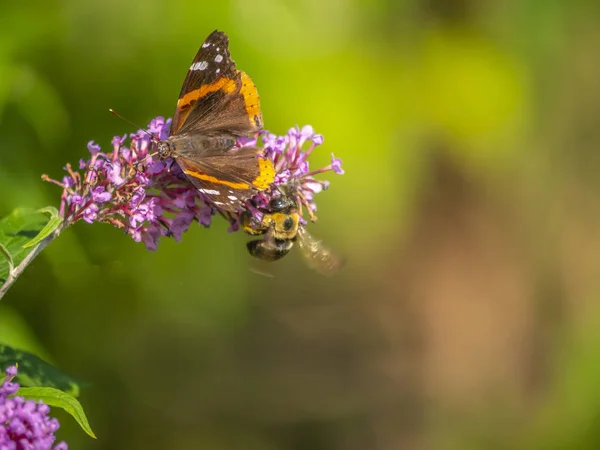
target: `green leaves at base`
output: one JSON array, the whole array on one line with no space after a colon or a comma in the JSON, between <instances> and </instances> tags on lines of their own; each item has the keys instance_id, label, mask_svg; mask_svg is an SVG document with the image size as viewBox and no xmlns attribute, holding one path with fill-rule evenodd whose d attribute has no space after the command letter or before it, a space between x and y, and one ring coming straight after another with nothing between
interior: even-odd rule
<instances>
[{"instance_id":1,"label":"green leaves at base","mask_svg":"<svg viewBox=\"0 0 600 450\"><path fill-rule=\"evenodd\" d=\"M0 287L7 280L9 275L15 266L19 265L35 247L58 228L61 224L63 220L59 215L55 207L47 207L36 211L31 209L21 208L14 210L11 214L0 220Z\"/></svg>"},{"instance_id":2,"label":"green leaves at base","mask_svg":"<svg viewBox=\"0 0 600 450\"><path fill-rule=\"evenodd\" d=\"M33 354L0 344L0 369L3 374L8 366L18 365L18 373L15 380L22 386L16 394L29 399L40 400L50 406L62 408L74 418L85 432L92 437L96 439L81 405L75 397L79 395L80 383L73 378L62 373L57 369ZM0 383L4 378L0 373Z\"/></svg>"},{"instance_id":3,"label":"green leaves at base","mask_svg":"<svg viewBox=\"0 0 600 450\"><path fill-rule=\"evenodd\" d=\"M52 407L57 407L61 408L71 415L88 435L95 439L96 437L91 428L81 405L75 398L57 389L49 387L32 387L30 388L21 388L17 391L17 395L37 401L41 401L46 404Z\"/></svg>"},{"instance_id":4,"label":"green leaves at base","mask_svg":"<svg viewBox=\"0 0 600 450\"><path fill-rule=\"evenodd\" d=\"M23 245L23 248L29 248L35 246L43 240L53 232L63 222L63 218L58 215L58 210L53 207L46 207L38 210L36 213L44 213L49 215L49 220L36 237L30 241Z\"/></svg>"},{"instance_id":5,"label":"green leaves at base","mask_svg":"<svg viewBox=\"0 0 600 450\"><path fill-rule=\"evenodd\" d=\"M0 369L3 373L10 366L18 364L18 373L16 380L21 386L32 387L54 387L71 395L77 397L79 394L81 383L75 379L61 372L56 368L33 354L4 345L0 344ZM0 373L0 380L2 378Z\"/></svg>"}]
</instances>

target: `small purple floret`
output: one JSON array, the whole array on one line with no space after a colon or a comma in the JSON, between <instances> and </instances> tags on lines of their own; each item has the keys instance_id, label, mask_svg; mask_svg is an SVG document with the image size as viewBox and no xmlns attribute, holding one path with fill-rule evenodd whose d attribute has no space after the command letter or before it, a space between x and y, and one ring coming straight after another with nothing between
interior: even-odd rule
<instances>
[{"instance_id":1,"label":"small purple floret","mask_svg":"<svg viewBox=\"0 0 600 450\"><path fill-rule=\"evenodd\" d=\"M99 145L95 144L93 140L88 142L87 147L92 156L93 156L99 153L101 149L101 148Z\"/></svg>"},{"instance_id":2,"label":"small purple floret","mask_svg":"<svg viewBox=\"0 0 600 450\"><path fill-rule=\"evenodd\" d=\"M106 191L104 186L98 186L92 190L92 198L95 202L100 203L104 203L110 200L112 196L112 194L111 193Z\"/></svg>"},{"instance_id":3,"label":"small purple floret","mask_svg":"<svg viewBox=\"0 0 600 450\"><path fill-rule=\"evenodd\" d=\"M96 220L98 216L99 207L96 203L92 203L84 210L83 215L83 220L91 224L92 223Z\"/></svg>"},{"instance_id":4,"label":"small purple floret","mask_svg":"<svg viewBox=\"0 0 600 450\"><path fill-rule=\"evenodd\" d=\"M332 158L332 169L336 174L340 174L340 175L344 174L344 171L341 166L342 162L340 158L335 158L333 153L331 154Z\"/></svg>"}]
</instances>

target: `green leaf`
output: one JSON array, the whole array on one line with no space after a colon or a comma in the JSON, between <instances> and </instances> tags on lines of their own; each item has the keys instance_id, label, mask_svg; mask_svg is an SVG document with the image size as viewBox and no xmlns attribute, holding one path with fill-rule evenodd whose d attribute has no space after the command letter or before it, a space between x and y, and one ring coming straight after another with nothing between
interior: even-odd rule
<instances>
[{"instance_id":1,"label":"green leaf","mask_svg":"<svg viewBox=\"0 0 600 450\"><path fill-rule=\"evenodd\" d=\"M16 394L32 400L41 401L50 406L61 408L71 415L88 435L95 439L97 439L91 428L81 405L77 399L57 389L49 387L36 387L32 388L20 388Z\"/></svg>"},{"instance_id":2,"label":"green leaf","mask_svg":"<svg viewBox=\"0 0 600 450\"><path fill-rule=\"evenodd\" d=\"M58 210L53 207L47 207L39 210L36 212L46 213L50 215L50 220L39 233L36 237L23 246L25 248L33 247L43 240L53 232L63 222L63 218L59 216Z\"/></svg>"},{"instance_id":3,"label":"green leaf","mask_svg":"<svg viewBox=\"0 0 600 450\"><path fill-rule=\"evenodd\" d=\"M45 229L51 221L55 226L57 220L53 220L53 216L49 217L43 212L52 214L48 209L37 211L30 209L22 208L18 208L9 215L0 220L0 243L4 248L12 257L14 266L18 266L27 256L34 249L23 247L30 242L36 239ZM9 273L10 265L6 257L0 257L0 287L7 280Z\"/></svg>"},{"instance_id":4,"label":"green leaf","mask_svg":"<svg viewBox=\"0 0 600 450\"><path fill-rule=\"evenodd\" d=\"M77 397L80 391L81 383L69 376L64 374L54 367L33 354L4 345L0 345L0 369L4 372L8 366L18 364L18 374L16 378L19 383L23 386L32 387L39 387L43 386L56 388L73 396Z\"/></svg>"}]
</instances>

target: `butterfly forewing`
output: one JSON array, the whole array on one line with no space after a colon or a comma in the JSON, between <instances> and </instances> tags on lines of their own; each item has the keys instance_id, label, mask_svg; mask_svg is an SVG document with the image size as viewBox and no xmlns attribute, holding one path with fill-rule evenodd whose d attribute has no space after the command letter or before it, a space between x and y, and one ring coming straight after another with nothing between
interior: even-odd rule
<instances>
[{"instance_id":1,"label":"butterfly forewing","mask_svg":"<svg viewBox=\"0 0 600 450\"><path fill-rule=\"evenodd\" d=\"M228 46L228 37L222 32L215 30L206 39L198 51L188 71L182 86L172 124L172 134L179 133L193 109L197 109L198 100L210 98L221 89L230 90L235 88L225 84L235 85L234 79L236 71L235 63L231 59Z\"/></svg>"},{"instance_id":2,"label":"butterfly forewing","mask_svg":"<svg viewBox=\"0 0 600 450\"><path fill-rule=\"evenodd\" d=\"M237 136L247 135L262 128L262 119L257 90L250 78L243 72L236 69L235 63L231 58L228 47L228 38L223 32L215 31L203 43L192 63L182 87L172 125L173 134L219 131Z\"/></svg>"}]
</instances>

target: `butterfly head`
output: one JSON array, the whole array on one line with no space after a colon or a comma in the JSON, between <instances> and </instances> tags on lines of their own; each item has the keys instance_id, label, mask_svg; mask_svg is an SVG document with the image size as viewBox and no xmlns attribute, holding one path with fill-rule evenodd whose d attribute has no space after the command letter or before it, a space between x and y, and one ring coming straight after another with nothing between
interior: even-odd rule
<instances>
[{"instance_id":1,"label":"butterfly head","mask_svg":"<svg viewBox=\"0 0 600 450\"><path fill-rule=\"evenodd\" d=\"M161 141L157 141L157 147L158 153L160 158L163 159L170 157L173 153L173 146L169 141L165 140Z\"/></svg>"}]
</instances>

